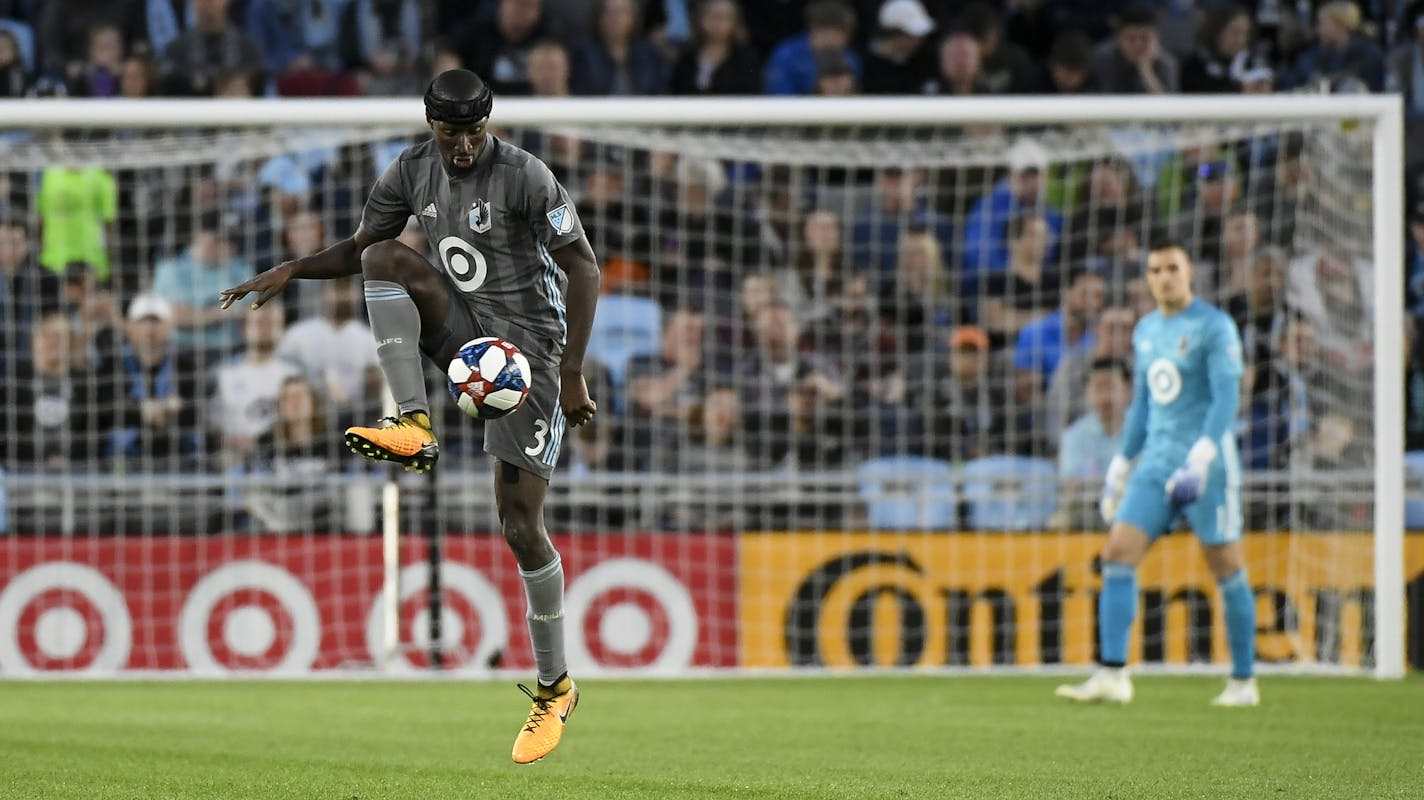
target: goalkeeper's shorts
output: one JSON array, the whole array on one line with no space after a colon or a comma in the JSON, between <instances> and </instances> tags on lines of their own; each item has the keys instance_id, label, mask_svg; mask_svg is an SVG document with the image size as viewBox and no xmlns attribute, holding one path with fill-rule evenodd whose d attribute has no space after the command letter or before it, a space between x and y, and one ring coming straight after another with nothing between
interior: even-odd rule
<instances>
[{"instance_id":1,"label":"goalkeeper's shorts","mask_svg":"<svg viewBox=\"0 0 1424 800\"><path fill-rule=\"evenodd\" d=\"M1237 541L1241 538L1242 524L1239 458L1234 445L1223 449L1208 470L1207 480L1200 497L1188 506L1177 506L1169 501L1166 489L1167 482L1178 466L1144 459L1133 471L1113 521L1135 525L1153 541L1174 529L1183 517L1204 546L1215 546Z\"/></svg>"}]
</instances>

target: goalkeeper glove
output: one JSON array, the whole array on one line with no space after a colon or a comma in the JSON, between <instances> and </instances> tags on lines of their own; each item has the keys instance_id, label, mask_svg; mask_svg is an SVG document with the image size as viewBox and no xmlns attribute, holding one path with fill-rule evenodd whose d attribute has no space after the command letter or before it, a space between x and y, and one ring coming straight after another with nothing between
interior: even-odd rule
<instances>
[{"instance_id":1,"label":"goalkeeper glove","mask_svg":"<svg viewBox=\"0 0 1424 800\"><path fill-rule=\"evenodd\" d=\"M1197 441L1188 454L1185 463L1174 472L1166 484L1166 491L1169 499L1174 505L1183 506L1191 504L1199 498L1206 482L1208 468L1217 455L1217 447L1210 439L1203 437Z\"/></svg>"},{"instance_id":2,"label":"goalkeeper glove","mask_svg":"<svg viewBox=\"0 0 1424 800\"><path fill-rule=\"evenodd\" d=\"M1121 454L1116 454L1109 464L1099 504L1099 510L1105 522L1111 523L1115 516L1118 505L1121 501L1131 470L1131 462Z\"/></svg>"}]
</instances>

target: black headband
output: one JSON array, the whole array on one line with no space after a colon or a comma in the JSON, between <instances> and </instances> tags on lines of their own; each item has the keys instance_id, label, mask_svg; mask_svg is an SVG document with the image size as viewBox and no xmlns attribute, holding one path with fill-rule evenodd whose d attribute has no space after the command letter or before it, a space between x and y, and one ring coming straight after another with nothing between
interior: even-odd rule
<instances>
[{"instance_id":1,"label":"black headband","mask_svg":"<svg viewBox=\"0 0 1424 800\"><path fill-rule=\"evenodd\" d=\"M424 97L425 108L427 116L434 120L455 124L473 124L488 118L492 109L493 96L488 86L481 81L477 83L477 88L474 99L454 99L437 92L436 88L440 81L438 77L429 86Z\"/></svg>"}]
</instances>

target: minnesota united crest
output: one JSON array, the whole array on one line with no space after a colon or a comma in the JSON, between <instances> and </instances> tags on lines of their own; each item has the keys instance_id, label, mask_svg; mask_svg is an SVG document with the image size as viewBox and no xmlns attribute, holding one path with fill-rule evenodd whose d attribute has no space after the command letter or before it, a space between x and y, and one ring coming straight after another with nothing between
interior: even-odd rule
<instances>
[{"instance_id":1,"label":"minnesota united crest","mask_svg":"<svg viewBox=\"0 0 1424 800\"><path fill-rule=\"evenodd\" d=\"M472 204L468 217L469 226L475 233L484 233L490 231L492 224L492 219L489 200L478 200Z\"/></svg>"},{"instance_id":2,"label":"minnesota united crest","mask_svg":"<svg viewBox=\"0 0 1424 800\"><path fill-rule=\"evenodd\" d=\"M1176 347L1179 357L1184 357L1188 354L1190 347L1189 339L1187 335L1182 335L1178 341Z\"/></svg>"}]
</instances>

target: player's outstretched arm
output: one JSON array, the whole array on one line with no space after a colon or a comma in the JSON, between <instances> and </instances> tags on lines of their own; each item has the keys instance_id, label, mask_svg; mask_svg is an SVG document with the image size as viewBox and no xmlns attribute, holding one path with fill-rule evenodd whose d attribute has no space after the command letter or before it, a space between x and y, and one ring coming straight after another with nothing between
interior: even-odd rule
<instances>
[{"instance_id":1,"label":"player's outstretched arm","mask_svg":"<svg viewBox=\"0 0 1424 800\"><path fill-rule=\"evenodd\" d=\"M331 279L359 273L361 269L361 252L380 239L361 228L352 236L314 254L275 266L239 285L220 292L221 308L226 309L249 293L257 293L251 308L257 309L282 291L290 280L298 278L307 279Z\"/></svg>"},{"instance_id":2,"label":"player's outstretched arm","mask_svg":"<svg viewBox=\"0 0 1424 800\"><path fill-rule=\"evenodd\" d=\"M567 339L560 367L561 377L560 403L565 419L570 426L576 427L590 421L597 411L597 404L590 398L583 374L584 360L594 318L601 277L594 254L586 237L581 237L551 254L556 264L569 277L566 303Z\"/></svg>"}]
</instances>

